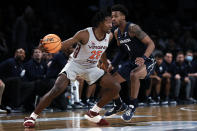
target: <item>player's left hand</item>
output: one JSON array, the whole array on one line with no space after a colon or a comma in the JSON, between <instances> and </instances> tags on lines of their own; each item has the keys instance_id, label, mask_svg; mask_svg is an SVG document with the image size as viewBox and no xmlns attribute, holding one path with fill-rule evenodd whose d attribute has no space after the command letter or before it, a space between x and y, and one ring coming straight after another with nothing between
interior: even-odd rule
<instances>
[{"instance_id":1,"label":"player's left hand","mask_svg":"<svg viewBox=\"0 0 197 131\"><path fill-rule=\"evenodd\" d=\"M140 57L137 57L135 61L135 64L139 66L145 65L144 64L145 61L144 58Z\"/></svg>"}]
</instances>

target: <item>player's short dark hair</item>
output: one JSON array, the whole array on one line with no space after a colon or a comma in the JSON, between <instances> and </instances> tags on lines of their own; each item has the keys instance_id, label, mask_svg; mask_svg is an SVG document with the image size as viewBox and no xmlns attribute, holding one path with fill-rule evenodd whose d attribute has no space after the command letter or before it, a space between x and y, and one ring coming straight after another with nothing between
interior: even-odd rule
<instances>
[{"instance_id":1,"label":"player's short dark hair","mask_svg":"<svg viewBox=\"0 0 197 131\"><path fill-rule=\"evenodd\" d=\"M92 21L91 22L93 27L98 27L99 24L104 21L106 17L111 17L111 8L105 8L107 9L103 9L96 13L92 19Z\"/></svg>"},{"instance_id":2,"label":"player's short dark hair","mask_svg":"<svg viewBox=\"0 0 197 131\"><path fill-rule=\"evenodd\" d=\"M127 9L124 5L118 4L114 5L113 5L111 9L111 11L119 11L127 17L128 15L128 10Z\"/></svg>"}]
</instances>

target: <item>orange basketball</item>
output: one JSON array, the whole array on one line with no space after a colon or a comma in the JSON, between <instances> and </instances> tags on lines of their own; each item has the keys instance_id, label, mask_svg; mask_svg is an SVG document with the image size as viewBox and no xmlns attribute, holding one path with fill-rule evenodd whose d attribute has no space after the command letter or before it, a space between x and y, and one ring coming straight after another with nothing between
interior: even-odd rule
<instances>
[{"instance_id":1,"label":"orange basketball","mask_svg":"<svg viewBox=\"0 0 197 131\"><path fill-rule=\"evenodd\" d=\"M47 35L43 38L41 43L42 45L42 46L46 52L51 53L57 53L61 48L61 41L60 37L55 34L49 34Z\"/></svg>"}]
</instances>

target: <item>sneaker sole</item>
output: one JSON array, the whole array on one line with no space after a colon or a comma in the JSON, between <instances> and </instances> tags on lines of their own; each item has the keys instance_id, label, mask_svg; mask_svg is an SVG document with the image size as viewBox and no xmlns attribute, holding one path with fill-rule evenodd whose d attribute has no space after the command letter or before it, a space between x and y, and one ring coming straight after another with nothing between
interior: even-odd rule
<instances>
[{"instance_id":1,"label":"sneaker sole","mask_svg":"<svg viewBox=\"0 0 197 131\"><path fill-rule=\"evenodd\" d=\"M122 116L121 115L121 119L126 122L131 122L131 118L130 120L124 120Z\"/></svg>"},{"instance_id":2,"label":"sneaker sole","mask_svg":"<svg viewBox=\"0 0 197 131\"><path fill-rule=\"evenodd\" d=\"M116 115L123 113L127 110L126 109L124 110L119 112L115 114L113 114L109 116L104 116L104 118L111 118Z\"/></svg>"}]
</instances>

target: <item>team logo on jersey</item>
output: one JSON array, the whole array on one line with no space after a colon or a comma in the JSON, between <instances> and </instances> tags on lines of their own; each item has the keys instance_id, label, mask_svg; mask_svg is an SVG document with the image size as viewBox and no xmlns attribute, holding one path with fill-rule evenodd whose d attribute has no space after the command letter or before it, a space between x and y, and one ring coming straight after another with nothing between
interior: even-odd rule
<instances>
[{"instance_id":1,"label":"team logo on jersey","mask_svg":"<svg viewBox=\"0 0 197 131\"><path fill-rule=\"evenodd\" d=\"M127 43L131 41L129 38L128 39L120 40L120 44Z\"/></svg>"},{"instance_id":2,"label":"team logo on jersey","mask_svg":"<svg viewBox=\"0 0 197 131\"><path fill-rule=\"evenodd\" d=\"M97 46L93 45L91 46L89 45L87 46L91 49L106 49L108 47L106 46Z\"/></svg>"}]
</instances>

